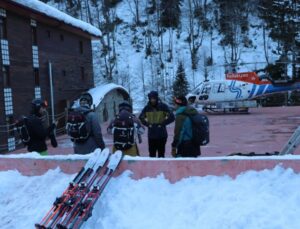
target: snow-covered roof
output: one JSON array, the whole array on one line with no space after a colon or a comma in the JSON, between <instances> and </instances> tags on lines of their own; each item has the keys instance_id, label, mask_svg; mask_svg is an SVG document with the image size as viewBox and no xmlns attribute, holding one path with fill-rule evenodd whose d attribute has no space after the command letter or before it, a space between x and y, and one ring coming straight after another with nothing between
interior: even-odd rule
<instances>
[{"instance_id":1,"label":"snow-covered roof","mask_svg":"<svg viewBox=\"0 0 300 229\"><path fill-rule=\"evenodd\" d=\"M129 94L127 90L128 89L126 89L120 85L119 85L112 83L108 83L110 84L106 84L99 86L98 86L89 90L88 92L92 95L93 99L93 104L97 107L101 102L105 96L105 95L111 91L116 89L120 89L124 91L128 94Z\"/></svg>"},{"instance_id":2,"label":"snow-covered roof","mask_svg":"<svg viewBox=\"0 0 300 229\"><path fill-rule=\"evenodd\" d=\"M90 24L72 17L69 15L57 9L38 0L11 0L14 2L21 5L32 9L48 16L49 17L56 19L74 27L76 27L91 34L92 35L97 36L101 36L101 31L95 27Z\"/></svg>"}]
</instances>

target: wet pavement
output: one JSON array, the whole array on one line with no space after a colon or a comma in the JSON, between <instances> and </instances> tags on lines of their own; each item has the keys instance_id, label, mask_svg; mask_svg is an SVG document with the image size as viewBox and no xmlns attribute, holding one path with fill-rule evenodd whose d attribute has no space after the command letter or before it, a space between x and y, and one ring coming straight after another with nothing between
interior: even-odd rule
<instances>
[{"instance_id":1,"label":"wet pavement","mask_svg":"<svg viewBox=\"0 0 300 229\"><path fill-rule=\"evenodd\" d=\"M259 108L251 109L249 114L207 114L210 122L210 142L208 145L201 148L202 156L222 156L238 152L247 153L251 152L260 153L280 151L292 134L300 124L300 107L274 107L272 108ZM58 137L59 148L53 148L49 146L48 151L50 155L59 154L68 154L73 153L72 143L67 135L63 135ZM174 122L167 127L169 135L166 147L166 157L170 157L171 145L173 137ZM148 156L148 151L147 130L143 137L143 144L139 144L139 148L141 156ZM107 122L102 125L102 131L106 145L111 148L112 142L112 136L106 133ZM24 152L23 148L13 153ZM300 152L300 148L295 153Z\"/></svg>"}]
</instances>

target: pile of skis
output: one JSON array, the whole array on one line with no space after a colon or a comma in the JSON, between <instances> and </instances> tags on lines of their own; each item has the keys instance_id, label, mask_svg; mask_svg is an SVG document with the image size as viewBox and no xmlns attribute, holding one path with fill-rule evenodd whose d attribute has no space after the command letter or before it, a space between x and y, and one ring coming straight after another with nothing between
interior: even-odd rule
<instances>
[{"instance_id":1,"label":"pile of skis","mask_svg":"<svg viewBox=\"0 0 300 229\"><path fill-rule=\"evenodd\" d=\"M109 150L106 149L102 151L98 150L95 151L85 165L79 172L63 193L62 196L57 198L53 204L52 208L48 212L39 224L35 224L35 229L48 229L52 228L67 229L67 228L78 229L92 214L93 207L103 191L105 187L120 163L123 157L122 152L118 151L110 155Z\"/></svg>"}]
</instances>

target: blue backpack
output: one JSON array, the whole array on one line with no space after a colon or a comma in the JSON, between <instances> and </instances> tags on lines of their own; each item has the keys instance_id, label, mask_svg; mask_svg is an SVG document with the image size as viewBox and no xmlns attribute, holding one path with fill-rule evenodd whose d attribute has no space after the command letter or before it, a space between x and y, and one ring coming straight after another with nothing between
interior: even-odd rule
<instances>
[{"instance_id":1,"label":"blue backpack","mask_svg":"<svg viewBox=\"0 0 300 229\"><path fill-rule=\"evenodd\" d=\"M192 141L195 146L200 146L207 145L209 142L209 122L208 117L202 114L190 115L184 113L185 116L189 117L192 123Z\"/></svg>"}]
</instances>

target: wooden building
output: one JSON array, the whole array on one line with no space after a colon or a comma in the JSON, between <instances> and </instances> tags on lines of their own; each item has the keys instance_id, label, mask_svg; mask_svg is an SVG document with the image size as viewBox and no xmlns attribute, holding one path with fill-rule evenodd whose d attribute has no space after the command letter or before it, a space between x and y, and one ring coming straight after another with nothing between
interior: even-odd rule
<instances>
[{"instance_id":1,"label":"wooden building","mask_svg":"<svg viewBox=\"0 0 300 229\"><path fill-rule=\"evenodd\" d=\"M98 39L101 35L100 31L89 24L76 19L56 9L37 0L23 1L25 0L0 0L0 95L0 152L10 151L15 149L16 145L15 135L13 129L13 121L21 115L27 115L30 110L30 104L33 98L42 98L48 101L49 107L48 113L56 116L64 112L66 106L76 98L81 92L85 91L94 86L92 59L92 54L91 39Z\"/></svg>"}]
</instances>

